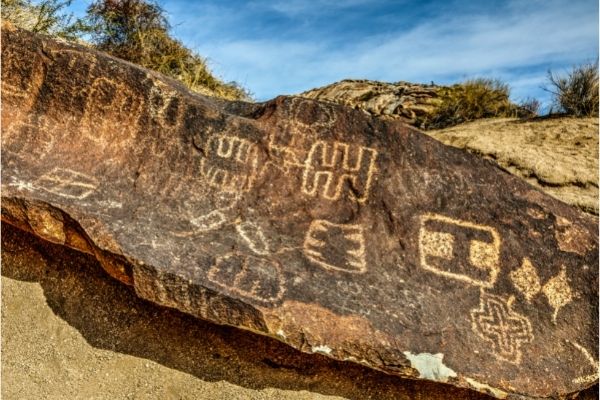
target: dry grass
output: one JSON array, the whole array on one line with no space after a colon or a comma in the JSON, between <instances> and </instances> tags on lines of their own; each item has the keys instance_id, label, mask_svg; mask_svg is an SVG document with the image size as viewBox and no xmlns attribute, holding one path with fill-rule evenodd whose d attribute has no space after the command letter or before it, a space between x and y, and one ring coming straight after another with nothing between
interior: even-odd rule
<instances>
[{"instance_id":1,"label":"dry grass","mask_svg":"<svg viewBox=\"0 0 600 400\"><path fill-rule=\"evenodd\" d=\"M599 116L599 101L598 62L594 64L584 64L573 67L571 71L565 76L558 76L549 71L548 78L553 89L549 90L553 93L555 105L562 111L568 115L581 116Z\"/></svg>"}]
</instances>

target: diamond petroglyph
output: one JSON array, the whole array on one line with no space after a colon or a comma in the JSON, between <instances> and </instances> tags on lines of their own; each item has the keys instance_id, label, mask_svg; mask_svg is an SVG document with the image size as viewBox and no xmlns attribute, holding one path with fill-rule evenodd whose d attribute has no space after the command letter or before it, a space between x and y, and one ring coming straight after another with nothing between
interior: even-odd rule
<instances>
[{"instance_id":1,"label":"diamond petroglyph","mask_svg":"<svg viewBox=\"0 0 600 400\"><path fill-rule=\"evenodd\" d=\"M530 322L527 317L517 313L512 308L514 297L506 299L499 296L488 294L482 291L480 295L480 303L478 308L471 311L470 315L471 317L473 331L492 346L492 352L498 359L517 364L521 362L522 353L521 346L525 343L531 342L534 338Z\"/></svg>"},{"instance_id":2,"label":"diamond petroglyph","mask_svg":"<svg viewBox=\"0 0 600 400\"><path fill-rule=\"evenodd\" d=\"M51 171L43 175L36 180L36 186L50 193L63 197L75 199L83 199L87 197L95 191L98 185L97 180L85 174L69 169L56 167Z\"/></svg>"},{"instance_id":3,"label":"diamond petroglyph","mask_svg":"<svg viewBox=\"0 0 600 400\"><path fill-rule=\"evenodd\" d=\"M529 303L537 293L538 294L541 289L540 279L535 268L528 258L524 258L520 268L511 272L510 275L512 281L515 287L522 293Z\"/></svg>"},{"instance_id":4,"label":"diamond petroglyph","mask_svg":"<svg viewBox=\"0 0 600 400\"><path fill-rule=\"evenodd\" d=\"M327 270L336 271L341 271L355 273L364 273L367 269L365 258L365 243L362 226L357 224L337 224L324 220L314 220L307 231L304 243L304 252L308 259Z\"/></svg>"},{"instance_id":5,"label":"diamond petroglyph","mask_svg":"<svg viewBox=\"0 0 600 400\"><path fill-rule=\"evenodd\" d=\"M553 316L553 321L556 322L557 316L560 309L571 302L573 299L573 295L566 273L566 267L562 265L561 272L552 278L543 286L542 291L546 297L550 306L554 309Z\"/></svg>"},{"instance_id":6,"label":"diamond petroglyph","mask_svg":"<svg viewBox=\"0 0 600 400\"><path fill-rule=\"evenodd\" d=\"M206 152L206 157L202 158L201 163L201 173L208 184L225 192L248 192L253 186L258 174L259 163L258 148L256 144L247 139L235 136L218 134L209 136L207 141Z\"/></svg>"},{"instance_id":7,"label":"diamond petroglyph","mask_svg":"<svg viewBox=\"0 0 600 400\"><path fill-rule=\"evenodd\" d=\"M514 285L524 296L529 303L533 298L541 292L545 295L548 303L553 309L552 320L556 323L559 310L563 307L572 302L574 295L569 283L566 272L566 266L561 266L560 272L550 279L543 285L542 285L536 269L528 258L524 258L520 268L511 272L510 277Z\"/></svg>"},{"instance_id":8,"label":"diamond petroglyph","mask_svg":"<svg viewBox=\"0 0 600 400\"><path fill-rule=\"evenodd\" d=\"M339 200L344 192L351 198L359 202L367 201L373 175L376 170L375 163L377 156L377 151L371 148L340 142L317 141L312 146L304 163L304 168L302 184L302 192L310 196L316 196L329 200Z\"/></svg>"},{"instance_id":9,"label":"diamond petroglyph","mask_svg":"<svg viewBox=\"0 0 600 400\"><path fill-rule=\"evenodd\" d=\"M214 283L227 290L240 296L264 303L269 304L280 301L285 291L285 280L279 264L275 261L250 255L246 255L233 252L221 257L217 257L215 262L208 272L208 279Z\"/></svg>"},{"instance_id":10,"label":"diamond petroglyph","mask_svg":"<svg viewBox=\"0 0 600 400\"><path fill-rule=\"evenodd\" d=\"M449 278L458 280L482 287L493 287L499 271L499 257L500 237L497 231L491 227L451 218L436 214L426 214L421 217L421 224L419 236L419 249L421 265L424 269Z\"/></svg>"}]
</instances>

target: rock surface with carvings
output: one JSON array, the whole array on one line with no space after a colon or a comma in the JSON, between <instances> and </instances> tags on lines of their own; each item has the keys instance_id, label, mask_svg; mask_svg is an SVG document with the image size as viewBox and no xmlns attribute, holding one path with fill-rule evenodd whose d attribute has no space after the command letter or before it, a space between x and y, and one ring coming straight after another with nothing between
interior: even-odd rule
<instances>
[{"instance_id":1,"label":"rock surface with carvings","mask_svg":"<svg viewBox=\"0 0 600 400\"><path fill-rule=\"evenodd\" d=\"M2 30L2 221L44 239L94 256L111 276L133 287L139 297L209 320L271 336L302 351L359 363L391 374L446 383L502 397L548 398L575 393L597 383L598 323L598 219L548 196L485 160L442 144L400 122L382 120L342 106L296 97L280 97L262 104L219 101L191 93L172 80L91 50L12 29Z\"/></svg>"}]
</instances>

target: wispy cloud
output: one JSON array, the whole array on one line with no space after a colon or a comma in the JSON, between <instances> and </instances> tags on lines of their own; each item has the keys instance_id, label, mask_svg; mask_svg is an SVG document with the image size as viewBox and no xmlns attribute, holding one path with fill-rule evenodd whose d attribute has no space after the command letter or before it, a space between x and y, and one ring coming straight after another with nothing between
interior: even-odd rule
<instances>
[{"instance_id":1,"label":"wispy cloud","mask_svg":"<svg viewBox=\"0 0 600 400\"><path fill-rule=\"evenodd\" d=\"M549 68L563 68L568 65L594 59L598 56L598 4L590 1L537 0L500 2L475 7L471 2L462 1L425 3L415 1L395 2L356 0L347 1L315 0L290 0L286 1L222 2L206 2L200 3L176 2L164 4L176 26L176 33L189 45L208 58L215 72L227 80L239 81L253 91L258 99L267 99L278 94L295 93L345 78L361 78L391 81L401 80L448 83L474 76L493 76L507 79L513 86L515 97L525 97L524 91L532 89L531 95L546 96L539 88Z\"/></svg>"}]
</instances>

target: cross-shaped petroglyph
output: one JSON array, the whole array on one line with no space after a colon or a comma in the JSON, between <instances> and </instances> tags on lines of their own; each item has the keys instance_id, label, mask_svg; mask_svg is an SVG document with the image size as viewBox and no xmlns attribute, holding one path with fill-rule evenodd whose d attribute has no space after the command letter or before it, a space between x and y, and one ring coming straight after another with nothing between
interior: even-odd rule
<instances>
[{"instance_id":1,"label":"cross-shaped petroglyph","mask_svg":"<svg viewBox=\"0 0 600 400\"><path fill-rule=\"evenodd\" d=\"M221 190L230 193L241 192L247 192L252 188L258 174L259 163L258 148L256 144L246 139L235 136L225 135L220 134L218 135L211 135L207 141L206 152L206 156L201 159L201 174L208 184Z\"/></svg>"},{"instance_id":2,"label":"cross-shaped petroglyph","mask_svg":"<svg viewBox=\"0 0 600 400\"><path fill-rule=\"evenodd\" d=\"M469 222L451 218L437 214L426 214L421 217L421 224L419 236L419 252L421 265L424 269L445 277L469 283L477 286L489 288L493 286L499 272L499 260L500 236L494 228Z\"/></svg>"},{"instance_id":3,"label":"cross-shaped petroglyph","mask_svg":"<svg viewBox=\"0 0 600 400\"><path fill-rule=\"evenodd\" d=\"M524 258L520 268L511 272L510 277L514 285L524 296L529 303L534 297L541 292L546 296L549 305L554 309L552 319L555 324L556 323L559 310L563 307L572 302L574 295L570 286L566 273L566 267L563 265L560 272L555 276L542 285L536 269L528 258Z\"/></svg>"},{"instance_id":4,"label":"cross-shaped petroglyph","mask_svg":"<svg viewBox=\"0 0 600 400\"><path fill-rule=\"evenodd\" d=\"M519 364L522 356L521 349L522 344L531 342L534 338L530 321L524 316L512 310L513 297L506 299L499 296L488 294L482 291L480 297L480 301L479 308L472 310L470 313L473 331L492 346L492 352L498 359L510 362L515 364Z\"/></svg>"},{"instance_id":5,"label":"cross-shaped petroglyph","mask_svg":"<svg viewBox=\"0 0 600 400\"><path fill-rule=\"evenodd\" d=\"M363 146L358 146L336 141L331 142L325 141L317 141L312 146L304 163L304 169L302 183L302 192L310 196L316 196L329 200L339 200L345 190L350 198L360 202L365 202L368 198L372 179L376 169L375 162L378 154L376 150Z\"/></svg>"},{"instance_id":6,"label":"cross-shaped petroglyph","mask_svg":"<svg viewBox=\"0 0 600 400\"><path fill-rule=\"evenodd\" d=\"M46 191L62 197L77 199L81 200L87 197L95 191L98 185L96 179L79 172L64 168L56 167L51 171L43 175L36 180L35 186Z\"/></svg>"},{"instance_id":7,"label":"cross-shaped petroglyph","mask_svg":"<svg viewBox=\"0 0 600 400\"><path fill-rule=\"evenodd\" d=\"M285 279L280 266L276 261L250 255L246 255L233 252L221 257L217 257L215 262L208 272L208 279L214 283L226 289L243 297L267 304L271 304L282 299L285 289Z\"/></svg>"},{"instance_id":8,"label":"cross-shaped petroglyph","mask_svg":"<svg viewBox=\"0 0 600 400\"><path fill-rule=\"evenodd\" d=\"M362 226L357 224L337 224L324 220L314 220L310 225L305 237L304 246L304 252L308 259L327 270L341 271L355 273L363 273L367 270L365 258L365 244Z\"/></svg>"}]
</instances>

